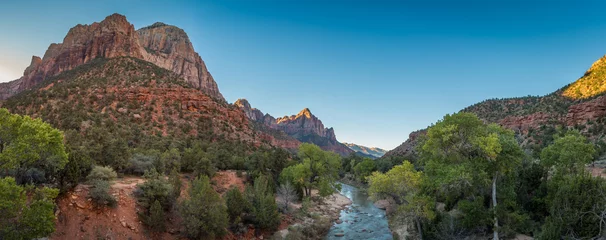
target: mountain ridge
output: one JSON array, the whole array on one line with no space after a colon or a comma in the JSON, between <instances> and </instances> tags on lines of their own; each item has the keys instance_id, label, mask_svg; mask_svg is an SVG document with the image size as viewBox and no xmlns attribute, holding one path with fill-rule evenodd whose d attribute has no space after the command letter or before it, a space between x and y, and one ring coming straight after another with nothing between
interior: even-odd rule
<instances>
[{"instance_id":1,"label":"mountain ridge","mask_svg":"<svg viewBox=\"0 0 606 240\"><path fill-rule=\"evenodd\" d=\"M361 145L350 143L343 142L343 144L351 149L357 153L360 153L365 156L370 156L373 158L379 158L383 156L383 155L388 151L377 147L368 147Z\"/></svg>"},{"instance_id":2,"label":"mountain ridge","mask_svg":"<svg viewBox=\"0 0 606 240\"><path fill-rule=\"evenodd\" d=\"M348 155L354 152L342 143L338 142L333 128L325 128L321 120L311 113L310 108L305 108L295 115L287 116L276 118L268 114L264 114L261 110L251 107L250 103L245 99L239 99L233 104L242 110L249 119L270 129L277 130L285 133L289 136L301 142L306 142L313 143L319 146L324 150L336 152L343 156Z\"/></svg>"}]
</instances>

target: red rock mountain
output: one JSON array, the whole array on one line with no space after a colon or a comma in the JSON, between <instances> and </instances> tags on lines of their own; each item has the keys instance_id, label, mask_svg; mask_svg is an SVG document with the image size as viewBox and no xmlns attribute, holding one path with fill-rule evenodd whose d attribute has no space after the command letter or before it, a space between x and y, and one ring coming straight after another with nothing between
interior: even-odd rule
<instances>
[{"instance_id":1,"label":"red rock mountain","mask_svg":"<svg viewBox=\"0 0 606 240\"><path fill-rule=\"evenodd\" d=\"M321 120L311 113L309 109L305 108L296 115L281 117L277 119L268 114L263 114L260 110L251 107L250 103L245 99L238 99L234 104L240 108L244 112L247 117L258 124L262 125L266 129L276 130L285 133L289 136L301 142L306 142L313 143L328 151L332 151L344 155L348 155L355 152L343 144L337 141L333 128L325 128Z\"/></svg>"},{"instance_id":2,"label":"red rock mountain","mask_svg":"<svg viewBox=\"0 0 606 240\"><path fill-rule=\"evenodd\" d=\"M224 100L216 84L199 55L195 51L186 33L182 29L160 23L135 31L134 26L127 21L126 17L118 14L113 14L100 22L89 25L78 25L69 30L62 43L54 43L50 45L43 58L33 56L30 66L26 68L22 77L11 82L0 84L0 100L5 99L17 93L31 88L47 78L77 67L97 58L111 58L125 56L137 58L147 61L174 72L187 81L190 85L214 98Z\"/></svg>"}]
</instances>

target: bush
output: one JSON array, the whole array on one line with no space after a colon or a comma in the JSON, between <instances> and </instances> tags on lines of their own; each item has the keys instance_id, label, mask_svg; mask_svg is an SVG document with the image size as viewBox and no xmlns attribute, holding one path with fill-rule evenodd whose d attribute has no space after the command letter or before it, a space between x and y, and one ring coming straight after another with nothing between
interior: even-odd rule
<instances>
[{"instance_id":1,"label":"bush","mask_svg":"<svg viewBox=\"0 0 606 240\"><path fill-rule=\"evenodd\" d=\"M134 193L138 200L138 204L145 210L140 213L145 214L149 211L151 206L155 201L159 201L163 209L167 210L171 208L174 204L176 199L175 196L173 186L166 180L164 176L155 171L155 169L150 170L152 171L146 172L144 176L147 180L146 182L137 185L137 188Z\"/></svg>"},{"instance_id":2,"label":"bush","mask_svg":"<svg viewBox=\"0 0 606 240\"><path fill-rule=\"evenodd\" d=\"M255 225L263 229L268 229L273 230L279 225L280 221L280 216L278 212L278 209L273 192L269 188L268 178L263 176L256 178L254 185L253 209L253 213L255 220Z\"/></svg>"},{"instance_id":3,"label":"bush","mask_svg":"<svg viewBox=\"0 0 606 240\"><path fill-rule=\"evenodd\" d=\"M284 239L293 240L324 239L329 230L331 226L331 221L327 218L323 217L314 221L313 223L290 228L288 234Z\"/></svg>"},{"instance_id":4,"label":"bush","mask_svg":"<svg viewBox=\"0 0 606 240\"><path fill-rule=\"evenodd\" d=\"M149 212L149 216L147 216L143 218L145 223L150 229L151 231L156 232L164 232L165 230L165 214L159 201L156 200L152 205Z\"/></svg>"},{"instance_id":5,"label":"bush","mask_svg":"<svg viewBox=\"0 0 606 240\"><path fill-rule=\"evenodd\" d=\"M102 180L93 180L92 184L92 188L90 189L89 194L94 203L100 206L105 205L113 207L116 205L116 199L109 193L110 187L110 185L108 181Z\"/></svg>"},{"instance_id":6,"label":"bush","mask_svg":"<svg viewBox=\"0 0 606 240\"><path fill-rule=\"evenodd\" d=\"M224 235L228 224L228 216L227 209L220 196L211 186L208 177L202 176L192 182L189 192L189 198L179 203L179 213L183 219L184 235L192 239L212 239Z\"/></svg>"},{"instance_id":7,"label":"bush","mask_svg":"<svg viewBox=\"0 0 606 240\"><path fill-rule=\"evenodd\" d=\"M94 166L93 168L87 177L87 180L93 182L96 180L109 181L114 179L117 177L117 173L110 167L109 166L105 167L101 166Z\"/></svg>"},{"instance_id":8,"label":"bush","mask_svg":"<svg viewBox=\"0 0 606 240\"><path fill-rule=\"evenodd\" d=\"M241 219L242 214L244 214L248 212L250 208L250 204L244 196L237 187L233 186L228 191L225 195L225 199L230 220L233 223L238 223L237 219Z\"/></svg>"},{"instance_id":9,"label":"bush","mask_svg":"<svg viewBox=\"0 0 606 240\"><path fill-rule=\"evenodd\" d=\"M149 171L156 166L153 164L158 161L157 157L148 155L146 155L139 153L135 153L129 160L128 167L124 170L127 172L133 174L142 175L147 171Z\"/></svg>"}]
</instances>

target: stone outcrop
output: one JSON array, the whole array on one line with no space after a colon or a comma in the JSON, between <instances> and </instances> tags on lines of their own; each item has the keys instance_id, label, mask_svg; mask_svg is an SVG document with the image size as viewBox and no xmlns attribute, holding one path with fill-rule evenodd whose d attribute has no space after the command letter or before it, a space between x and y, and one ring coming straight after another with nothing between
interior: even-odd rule
<instances>
[{"instance_id":1,"label":"stone outcrop","mask_svg":"<svg viewBox=\"0 0 606 240\"><path fill-rule=\"evenodd\" d=\"M499 121L499 124L504 127L526 134L529 129L537 128L550 122L557 122L561 119L558 115L541 112L537 112L539 113L535 113L523 116L509 116Z\"/></svg>"},{"instance_id":2,"label":"stone outcrop","mask_svg":"<svg viewBox=\"0 0 606 240\"><path fill-rule=\"evenodd\" d=\"M205 64L197 52L195 52L193 46L184 30L174 26L167 25L163 23L157 23L137 30L138 37L141 45L145 50L143 59L159 66L177 73L194 87L202 91L212 97L219 99L224 99L219 91L217 85L212 76L207 69Z\"/></svg>"},{"instance_id":3,"label":"stone outcrop","mask_svg":"<svg viewBox=\"0 0 606 240\"><path fill-rule=\"evenodd\" d=\"M569 108L567 113L565 119L566 124L570 126L577 124L583 124L590 120L595 120L602 117L606 116L606 96L602 96L592 100L574 105Z\"/></svg>"},{"instance_id":4,"label":"stone outcrop","mask_svg":"<svg viewBox=\"0 0 606 240\"><path fill-rule=\"evenodd\" d=\"M97 58L110 58L128 56L148 61L178 74L192 86L214 98L224 100L217 86L201 58L194 50L187 36L184 31L175 27L157 23L149 27L136 31L133 25L128 22L125 16L118 14L107 16L103 21L89 25L78 25L70 29L62 43L55 43L51 44L42 58L34 56L30 65L26 68L22 77L11 82L0 84L0 100L5 99L17 93L34 87L45 79L89 62Z\"/></svg>"},{"instance_id":5,"label":"stone outcrop","mask_svg":"<svg viewBox=\"0 0 606 240\"><path fill-rule=\"evenodd\" d=\"M276 130L284 133L296 139L301 142L306 142L313 143L328 151L332 151L344 155L348 155L355 152L343 144L337 141L333 128L325 128L322 122L307 108L304 109L296 115L281 117L277 119L268 114L264 114L259 110L252 107L246 99L238 99L234 104L240 108L244 112L246 116L254 122L261 125L265 128L270 129L274 131L272 135L276 135ZM291 146L295 148L299 145L294 146L290 141Z\"/></svg>"}]
</instances>

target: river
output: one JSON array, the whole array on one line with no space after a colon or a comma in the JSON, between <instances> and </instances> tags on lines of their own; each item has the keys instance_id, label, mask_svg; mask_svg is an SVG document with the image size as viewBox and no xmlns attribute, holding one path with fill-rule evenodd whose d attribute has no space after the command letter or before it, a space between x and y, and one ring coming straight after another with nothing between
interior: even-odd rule
<instances>
[{"instance_id":1,"label":"river","mask_svg":"<svg viewBox=\"0 0 606 240\"><path fill-rule=\"evenodd\" d=\"M393 239L390 229L389 230L387 219L385 215L385 211L375 207L373 202L364 191L360 191L355 187L346 184L342 184L341 194L352 200L352 204L340 212L340 217L341 223L332 226L326 238L327 239L361 239L365 240L372 239Z\"/></svg>"}]
</instances>

